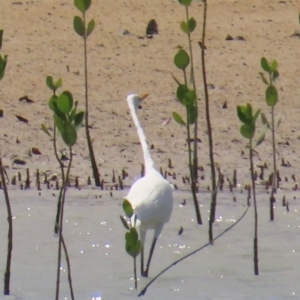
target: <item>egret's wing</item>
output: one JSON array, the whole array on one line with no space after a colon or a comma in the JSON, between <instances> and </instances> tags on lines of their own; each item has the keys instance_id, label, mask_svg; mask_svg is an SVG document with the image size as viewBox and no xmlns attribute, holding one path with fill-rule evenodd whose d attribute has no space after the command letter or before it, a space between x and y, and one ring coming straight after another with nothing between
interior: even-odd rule
<instances>
[{"instance_id":1,"label":"egret's wing","mask_svg":"<svg viewBox=\"0 0 300 300\"><path fill-rule=\"evenodd\" d=\"M168 222L171 213L165 213L171 211L167 208L172 202L172 189L170 185L167 181L162 178L156 177L147 177L147 176L140 179L133 184L126 198L131 204L137 215L137 218L143 222L147 222L148 220L155 221L159 221Z\"/></svg>"}]
</instances>

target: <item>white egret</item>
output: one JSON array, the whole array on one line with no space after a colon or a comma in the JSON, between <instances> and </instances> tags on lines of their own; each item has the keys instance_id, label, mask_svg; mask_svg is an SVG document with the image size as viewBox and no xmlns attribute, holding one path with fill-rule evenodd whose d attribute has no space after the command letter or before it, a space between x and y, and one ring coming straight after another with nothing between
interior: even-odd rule
<instances>
[{"instance_id":1,"label":"white egret","mask_svg":"<svg viewBox=\"0 0 300 300\"><path fill-rule=\"evenodd\" d=\"M148 277L149 268L151 260L157 240L162 231L165 223L169 221L173 207L173 186L155 169L153 160L152 160L144 132L139 122L137 115L137 110L139 107L142 100L147 97L147 95L140 97L135 94L127 96L127 101L131 114L134 123L136 128L143 152L145 167L145 176L137 180L132 186L128 194L125 198L130 202L134 211L134 215L132 220L136 219L136 224L139 228L140 238L142 246L141 257L141 276ZM147 264L144 270L144 247L146 235L148 229L154 229L154 234Z\"/></svg>"}]
</instances>

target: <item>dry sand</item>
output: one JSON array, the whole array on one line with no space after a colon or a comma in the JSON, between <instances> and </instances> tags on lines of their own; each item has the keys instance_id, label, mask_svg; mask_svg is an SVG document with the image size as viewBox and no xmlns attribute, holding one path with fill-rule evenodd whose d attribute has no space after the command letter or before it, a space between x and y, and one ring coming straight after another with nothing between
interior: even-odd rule
<instances>
[{"instance_id":1,"label":"dry sand","mask_svg":"<svg viewBox=\"0 0 300 300\"><path fill-rule=\"evenodd\" d=\"M290 193L294 184L290 175L295 174L298 183L299 158L296 152L300 145L299 124L299 38L290 36L298 29L298 1L242 1L209 1L207 36L207 70L208 82L216 87L210 93L215 158L226 176L232 177L233 169L238 170L238 180L241 187L249 181L247 156L240 154L247 144L239 135L239 122L236 116L236 105L251 102L255 108L261 107L264 112L269 112L264 102L264 86L259 77L261 56L278 60L280 75L278 82L280 97L276 112L281 115L282 123L278 131L278 165L282 158L289 161L292 167L279 167L282 179L287 177L277 198L276 221L273 225L268 222L268 196L263 188L258 189L261 196L261 276L255 278L252 273L252 239L253 229L252 210L248 214L246 220L212 248L199 254L168 273L149 290L148 299L171 297L175 299L287 299L299 296L297 257L299 252L299 230L298 195ZM186 36L179 30L179 22L184 19L184 9L175 1L94 1L86 18L96 20L95 30L88 40L90 111L91 134L94 138L94 149L102 178L110 185L113 168L118 176L122 168L127 168L129 177L124 184L128 186L139 176L142 157L137 135L127 108L125 98L131 92L150 93L149 98L139 113L149 144L154 144L152 155L157 166L166 169L168 158L172 159L178 179L171 181L178 185L174 214L161 239L150 272L152 276L170 262L207 241L207 225L200 229L191 220L194 216L189 194L181 194L189 187L182 184L181 177L187 174L187 156L184 130L172 121L166 126L161 124L170 118L172 111L184 112L182 108L175 100L175 84L170 74L181 76L173 64L173 57L179 45L187 47ZM70 90L83 110L84 104L82 40L73 32L72 18L77 14L71 1L7 1L0 3L0 27L5 29L2 52L10 56L4 79L0 83L0 108L4 110L4 118L0 118L2 133L0 139L1 155L10 178L20 170L25 177L25 168L29 167L32 177L37 168L50 174L59 172L50 140L40 129L41 122L51 127L52 117L47 105L50 93L45 84L46 75L63 78L63 89ZM114 192L112 201L108 191L94 190L84 187L81 192L70 189L68 193L66 235L72 257L74 282L77 299L92 299L92 293L101 293L103 299L121 299L132 298L131 265L123 248L123 232L118 217L121 212L119 205L126 192ZM16 189L11 191L12 206L15 217L15 241L12 283L12 293L22 299L53 299L57 241L52 232L56 198L44 186L41 197L36 190L21 192ZM199 200L203 206L203 219L207 219L209 196L205 191L209 181L208 153L199 47L197 43L201 34L202 2L194 1L190 13L199 23L193 39L200 113L199 129L199 164L204 166L205 180L201 181ZM84 132L80 130L72 175L79 176L83 187L91 172ZM220 192L219 216L237 219L242 212L246 196L239 189L234 192L238 200L238 206L233 208L232 193ZM255 157L255 165L266 162L271 168L270 133L259 149L259 155ZM152 39L138 39L144 35L147 22L153 18L158 22L159 34ZM285 193L291 204L291 212L287 215L280 202ZM178 206L183 197L188 200L187 213L182 214ZM26 166L12 165L15 155L28 161ZM28 150L35 146L42 152L41 156L28 156ZM6 247L2 242L0 270L4 267ZM227 35L244 37L247 41L225 41ZM15 118L16 113L30 120L28 124L21 123ZM1 225L5 228L5 208L2 200ZM17 101L25 95L34 100L32 104ZM177 237L177 230L181 225L186 229L182 237ZM225 221L215 226L217 231L223 229L228 225ZM60 299L69 298L66 285ZM6 229L1 232L1 241L6 240ZM221 109L226 100L228 109ZM140 286L148 281L142 278ZM111 245L110 249L105 248L106 243Z\"/></svg>"}]
</instances>

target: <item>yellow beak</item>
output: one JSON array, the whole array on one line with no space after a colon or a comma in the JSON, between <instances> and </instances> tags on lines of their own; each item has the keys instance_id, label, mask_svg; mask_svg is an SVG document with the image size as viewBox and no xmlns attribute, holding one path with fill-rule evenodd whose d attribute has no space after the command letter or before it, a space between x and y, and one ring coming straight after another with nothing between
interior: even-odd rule
<instances>
[{"instance_id":1,"label":"yellow beak","mask_svg":"<svg viewBox=\"0 0 300 300\"><path fill-rule=\"evenodd\" d=\"M143 95L139 95L139 97L140 101L141 101L148 97L150 95L148 94L141 94Z\"/></svg>"}]
</instances>

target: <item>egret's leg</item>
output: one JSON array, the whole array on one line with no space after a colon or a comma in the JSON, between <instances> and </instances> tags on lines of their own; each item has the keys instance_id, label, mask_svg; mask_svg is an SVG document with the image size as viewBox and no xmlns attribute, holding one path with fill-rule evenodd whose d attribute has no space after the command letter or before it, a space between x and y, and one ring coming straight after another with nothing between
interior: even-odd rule
<instances>
[{"instance_id":1,"label":"egret's leg","mask_svg":"<svg viewBox=\"0 0 300 300\"><path fill-rule=\"evenodd\" d=\"M144 247L142 246L141 252L140 256L141 254L141 276L145 276L143 275L144 273Z\"/></svg>"},{"instance_id":2,"label":"egret's leg","mask_svg":"<svg viewBox=\"0 0 300 300\"><path fill-rule=\"evenodd\" d=\"M153 254L157 239L158 238L154 237L153 240L150 250L149 256L146 268L142 275L144 277L148 277L149 267L150 267L151 259Z\"/></svg>"},{"instance_id":3,"label":"egret's leg","mask_svg":"<svg viewBox=\"0 0 300 300\"><path fill-rule=\"evenodd\" d=\"M142 230L141 226L140 228L140 239L142 247L140 255L141 255L141 276L143 276L144 272L144 246L147 230Z\"/></svg>"}]
</instances>

